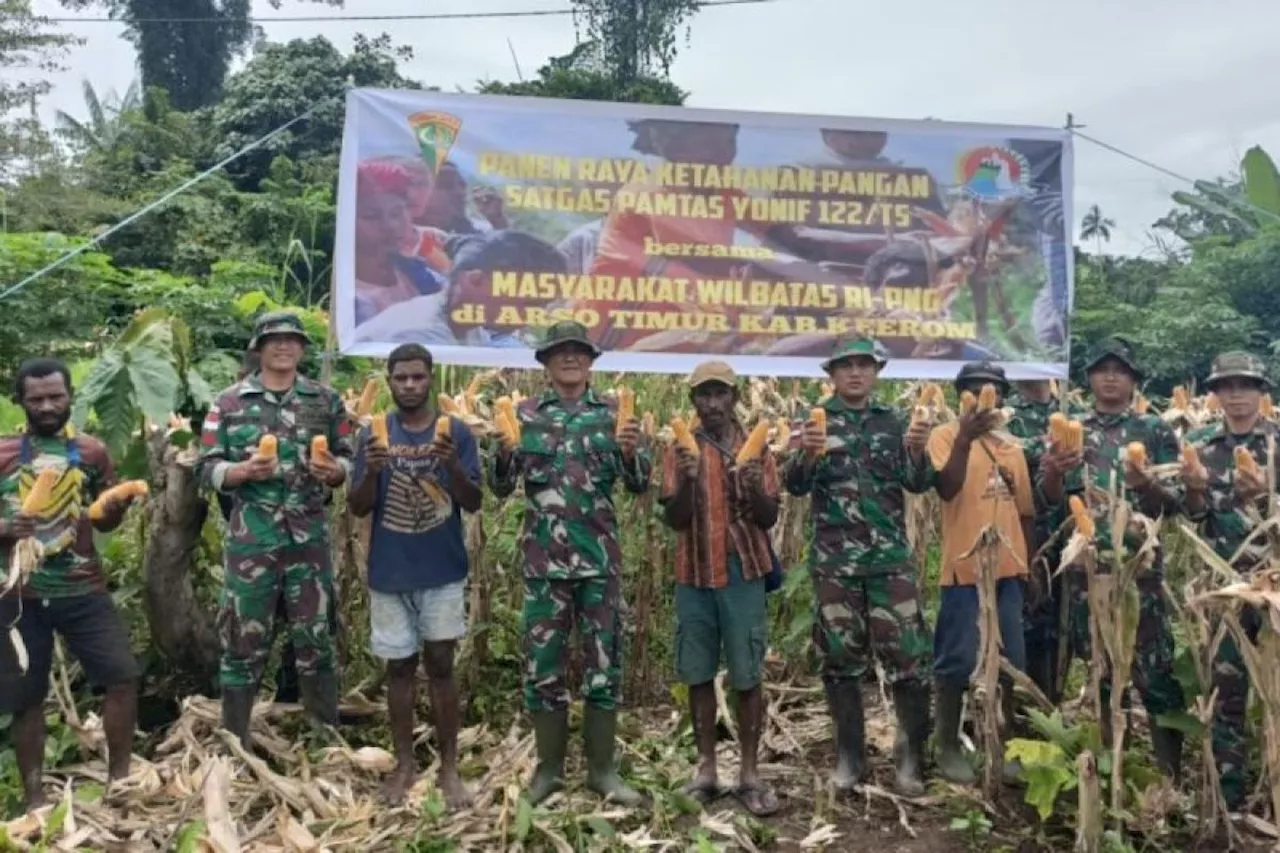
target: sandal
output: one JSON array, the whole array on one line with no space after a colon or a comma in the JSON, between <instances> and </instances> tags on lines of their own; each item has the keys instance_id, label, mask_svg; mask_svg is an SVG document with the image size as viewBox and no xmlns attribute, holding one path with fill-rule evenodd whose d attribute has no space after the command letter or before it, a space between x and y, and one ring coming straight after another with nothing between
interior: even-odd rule
<instances>
[{"instance_id":1,"label":"sandal","mask_svg":"<svg viewBox=\"0 0 1280 853\"><path fill-rule=\"evenodd\" d=\"M746 785L741 785L734 791L734 795L746 810L756 817L766 817L779 812L780 804L776 794L772 789L762 783L758 782Z\"/></svg>"},{"instance_id":2,"label":"sandal","mask_svg":"<svg viewBox=\"0 0 1280 853\"><path fill-rule=\"evenodd\" d=\"M705 806L723 796L726 792L719 785L713 782L705 782L694 779L682 787L681 792Z\"/></svg>"}]
</instances>

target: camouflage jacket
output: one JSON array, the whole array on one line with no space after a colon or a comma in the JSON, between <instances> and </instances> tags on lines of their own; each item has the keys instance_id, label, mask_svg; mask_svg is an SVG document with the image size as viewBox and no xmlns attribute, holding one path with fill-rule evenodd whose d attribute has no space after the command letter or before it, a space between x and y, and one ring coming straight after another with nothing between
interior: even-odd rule
<instances>
[{"instance_id":1,"label":"camouflage jacket","mask_svg":"<svg viewBox=\"0 0 1280 853\"><path fill-rule=\"evenodd\" d=\"M1019 395L1014 395L1006 403L1013 413L1007 427L1008 432L1023 443L1028 469L1034 481L1037 476L1040 462L1047 449L1048 424L1050 416L1061 408L1059 402L1054 400L1044 403L1027 400ZM1048 539L1062 522L1065 507L1047 505L1037 494L1036 509L1037 536L1042 540ZM1078 407L1069 405L1067 414L1072 417L1079 417L1082 412Z\"/></svg>"},{"instance_id":2,"label":"camouflage jacket","mask_svg":"<svg viewBox=\"0 0 1280 853\"><path fill-rule=\"evenodd\" d=\"M230 492L233 500L229 522L228 549L254 552L326 539L326 519L324 505L328 489L308 472L310 443L314 436L325 435L331 452L349 473L352 451L350 422L337 392L299 375L293 389L282 395L266 390L255 373L220 393L204 419L201 441L201 480L209 487L224 494L223 481L230 466L253 457L263 435L272 434L278 439L278 476L263 482L246 483Z\"/></svg>"},{"instance_id":3,"label":"camouflage jacket","mask_svg":"<svg viewBox=\"0 0 1280 853\"><path fill-rule=\"evenodd\" d=\"M525 506L521 547L525 577L570 580L616 575L621 568L621 545L612 494L616 482L621 479L628 491L639 495L648 489L652 463L644 447L638 447L631 465L624 463L616 438L615 403L589 388L577 405L565 405L553 390L521 402L516 412L522 431L520 444L505 470L499 470L497 454L489 463L489 481L494 494L504 498L513 493L520 478L524 478Z\"/></svg>"},{"instance_id":4,"label":"camouflage jacket","mask_svg":"<svg viewBox=\"0 0 1280 853\"><path fill-rule=\"evenodd\" d=\"M1117 490L1123 488L1126 450L1130 443L1141 442L1145 445L1149 464L1162 466L1179 460L1178 440L1173 430L1156 415L1135 413L1131 409L1119 414L1101 414L1094 408L1080 418L1084 431L1083 467L1067 474L1064 483L1064 495L1084 494L1086 471L1090 479L1090 486L1098 494L1090 501L1097 524L1097 545L1100 554L1110 551L1110 513L1102 496L1110 493L1114 482ZM1178 493L1165 487L1166 499L1136 500L1137 496L1130 495L1130 499L1139 510L1151 517L1173 514L1181 509ZM1134 540L1126 542L1131 548L1142 543ZM1042 474L1037 473L1037 483L1042 482Z\"/></svg>"},{"instance_id":5,"label":"camouflage jacket","mask_svg":"<svg viewBox=\"0 0 1280 853\"><path fill-rule=\"evenodd\" d=\"M825 453L810 465L802 449L794 449L784 468L787 491L796 496L811 495L812 541L809 558L810 571L831 575L856 576L884 574L910 565L912 557L906 530L904 489L916 493L926 492L936 484L936 472L926 457L919 467L913 465L905 448L903 419L891 408L874 404L863 410L852 409L834 396L822 404L827 413L827 439Z\"/></svg>"},{"instance_id":6,"label":"camouflage jacket","mask_svg":"<svg viewBox=\"0 0 1280 853\"><path fill-rule=\"evenodd\" d=\"M1206 511L1196 514L1188 513L1189 518L1198 525L1202 536L1220 557L1229 561L1235 556L1258 522L1236 498L1234 448L1242 444L1247 447L1261 469L1266 470L1268 436L1280 433L1275 425L1260 418L1252 432L1243 436L1231 435L1223 423L1207 426L1187 435L1186 442L1195 447L1209 476ZM1266 559L1271 551L1270 538L1264 535L1252 540L1234 565L1238 572L1248 572ZM1260 509L1265 515L1265 503ZM1280 470L1280 458L1276 466Z\"/></svg>"}]
</instances>

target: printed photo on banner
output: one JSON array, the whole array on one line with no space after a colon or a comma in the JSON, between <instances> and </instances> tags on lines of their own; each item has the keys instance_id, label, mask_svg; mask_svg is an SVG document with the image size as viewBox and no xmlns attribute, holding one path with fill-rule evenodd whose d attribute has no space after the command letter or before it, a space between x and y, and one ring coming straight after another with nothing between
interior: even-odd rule
<instances>
[{"instance_id":1,"label":"printed photo on banner","mask_svg":"<svg viewBox=\"0 0 1280 853\"><path fill-rule=\"evenodd\" d=\"M583 322L613 369L681 372L705 355L725 356L747 373L805 375L845 335L868 332L882 342L900 375L953 376L957 363L983 358L1003 363L1019 378L1060 375L1066 370L1071 282L1068 139L1062 130L943 123L827 119L644 106L357 89L349 95L341 177L334 302L342 351L380 356L405 340L427 344L443 363L531 366L531 348L550 323L569 318Z\"/></svg>"}]
</instances>

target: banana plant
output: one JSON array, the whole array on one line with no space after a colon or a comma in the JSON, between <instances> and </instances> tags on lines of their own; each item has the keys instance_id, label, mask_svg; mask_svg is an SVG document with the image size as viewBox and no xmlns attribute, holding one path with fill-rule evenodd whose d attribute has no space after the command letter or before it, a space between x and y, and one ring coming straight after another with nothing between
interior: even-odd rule
<instances>
[{"instance_id":1,"label":"banana plant","mask_svg":"<svg viewBox=\"0 0 1280 853\"><path fill-rule=\"evenodd\" d=\"M1224 220L1234 228L1250 236L1263 229L1280 227L1280 173L1271 157L1258 145L1246 151L1241 163L1241 184L1240 188L1222 186L1208 181L1195 181L1194 192L1178 192L1173 195L1175 201L1210 217Z\"/></svg>"}]
</instances>

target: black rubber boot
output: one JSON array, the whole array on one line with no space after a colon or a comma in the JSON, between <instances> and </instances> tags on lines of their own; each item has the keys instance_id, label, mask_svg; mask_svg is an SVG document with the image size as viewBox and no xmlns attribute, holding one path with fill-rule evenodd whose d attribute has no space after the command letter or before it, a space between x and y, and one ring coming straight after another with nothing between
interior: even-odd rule
<instances>
[{"instance_id":1,"label":"black rubber boot","mask_svg":"<svg viewBox=\"0 0 1280 853\"><path fill-rule=\"evenodd\" d=\"M608 800L630 808L642 803L642 795L625 784L617 772L615 758L616 711L601 709L587 704L584 712L583 731L585 751L588 768L588 788Z\"/></svg>"},{"instance_id":2,"label":"black rubber boot","mask_svg":"<svg viewBox=\"0 0 1280 853\"><path fill-rule=\"evenodd\" d=\"M315 723L334 727L338 726L338 685L336 672L299 676L299 687L303 706Z\"/></svg>"},{"instance_id":3,"label":"black rubber boot","mask_svg":"<svg viewBox=\"0 0 1280 853\"><path fill-rule=\"evenodd\" d=\"M937 754L937 765L940 774L949 781L957 784L972 785L976 780L976 776L965 755L959 737L959 728L961 719L965 689L939 685L938 694L938 705L935 735Z\"/></svg>"},{"instance_id":4,"label":"black rubber boot","mask_svg":"<svg viewBox=\"0 0 1280 853\"><path fill-rule=\"evenodd\" d=\"M925 791L923 775L924 761L924 749L929 729L929 699L927 691L919 681L913 679L893 684L894 707L897 720L897 731L894 750L895 770L895 785L900 794L907 796L921 796Z\"/></svg>"},{"instance_id":5,"label":"black rubber boot","mask_svg":"<svg viewBox=\"0 0 1280 853\"><path fill-rule=\"evenodd\" d=\"M526 792L531 804L537 805L562 788L569 729L567 707L551 711L533 712L532 717L538 762L535 772Z\"/></svg>"},{"instance_id":6,"label":"black rubber boot","mask_svg":"<svg viewBox=\"0 0 1280 853\"><path fill-rule=\"evenodd\" d=\"M276 690L274 702L284 704L292 704L300 701L300 690L296 659L292 642L286 642L283 649L280 666L277 671L276 680Z\"/></svg>"},{"instance_id":7,"label":"black rubber boot","mask_svg":"<svg viewBox=\"0 0 1280 853\"><path fill-rule=\"evenodd\" d=\"M1154 726L1151 730L1153 749L1157 764L1164 775L1173 781L1175 786L1180 786L1182 779L1182 757L1183 733L1175 729Z\"/></svg>"},{"instance_id":8,"label":"black rubber boot","mask_svg":"<svg viewBox=\"0 0 1280 853\"><path fill-rule=\"evenodd\" d=\"M827 681L825 685L828 704L833 723L836 755L836 767L830 780L837 790L846 791L865 781L868 775L865 753L865 723L862 696L859 683L855 680Z\"/></svg>"},{"instance_id":9,"label":"black rubber boot","mask_svg":"<svg viewBox=\"0 0 1280 853\"><path fill-rule=\"evenodd\" d=\"M253 688L241 687L230 687L222 689L221 704L221 726L236 736L247 751L253 747L250 732L251 715L256 692Z\"/></svg>"}]
</instances>

